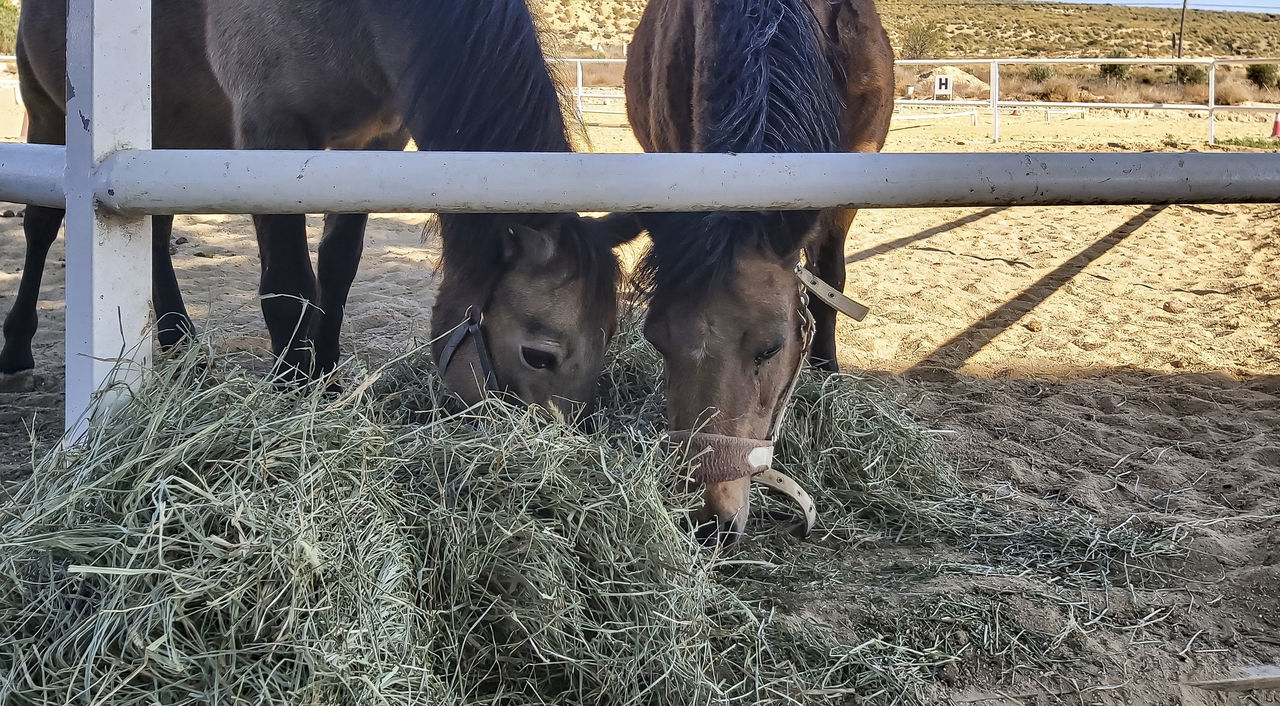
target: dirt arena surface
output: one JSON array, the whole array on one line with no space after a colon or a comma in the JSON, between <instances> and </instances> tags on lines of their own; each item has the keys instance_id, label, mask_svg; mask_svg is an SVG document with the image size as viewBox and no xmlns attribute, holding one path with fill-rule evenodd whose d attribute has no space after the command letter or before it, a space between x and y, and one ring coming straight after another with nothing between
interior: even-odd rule
<instances>
[{"instance_id":1,"label":"dirt arena surface","mask_svg":"<svg viewBox=\"0 0 1280 706\"><path fill-rule=\"evenodd\" d=\"M997 490L1006 485L1043 500L1047 513L1080 512L1112 526L1128 523L1183 527L1193 537L1190 555L1142 592L1101 590L1071 600L1043 600L1015 577L940 577L903 590L881 571L942 548L874 546L839 560L865 585L852 596L843 585L815 586L814 610L839 623L839 607L851 601L881 599L892 610L962 595L998 599L1021 625L1041 625L1046 636L1074 620L1084 627L1070 647L1073 660L1048 670L1020 670L1010 682L989 664L940 675L948 700L970 703L1072 703L1185 704L1260 703L1280 698L1277 690L1231 696L1191 687L1184 682L1218 678L1242 667L1280 663L1280 206L1223 206L919 209L862 212L847 239L848 293L873 308L865 323L840 322L842 365L878 377L973 480ZM425 339L439 251L436 243L421 244L424 216L374 215L344 328L345 352L375 359L403 349L407 338ZM1042 113L1004 119L1002 144L990 145L986 123L973 127L966 118L896 124L886 152L1204 150L1205 122L1185 117L1045 118ZM248 217L179 217L175 229L175 262L189 308L203 330L215 329L218 348L267 356L268 341L256 300L258 262ZM44 279L36 373L0 381L0 478L22 475L29 466L29 430L47 444L61 427L64 254L60 239ZM24 260L21 218L0 218L0 309L9 310ZM595 151L639 151L628 131L593 125L586 134ZM1270 125L1260 119L1220 122L1218 136L1262 136ZM310 219L315 247L320 219Z\"/></svg>"}]
</instances>

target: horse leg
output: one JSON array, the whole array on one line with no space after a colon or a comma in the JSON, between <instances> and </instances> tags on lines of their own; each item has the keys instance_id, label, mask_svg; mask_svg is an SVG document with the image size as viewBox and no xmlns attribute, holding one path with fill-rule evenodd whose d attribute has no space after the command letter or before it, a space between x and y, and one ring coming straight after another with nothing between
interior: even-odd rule
<instances>
[{"instance_id":1,"label":"horse leg","mask_svg":"<svg viewBox=\"0 0 1280 706\"><path fill-rule=\"evenodd\" d=\"M162 350L169 350L181 343L194 337L195 330L186 310L174 270L169 248L173 222L173 215L157 216L153 217L153 240L152 259L153 301L157 322L157 336Z\"/></svg>"},{"instance_id":2,"label":"horse leg","mask_svg":"<svg viewBox=\"0 0 1280 706\"><path fill-rule=\"evenodd\" d=\"M36 309L48 253L56 239L65 215L65 209L28 205L25 210L23 225L26 247L23 269L14 303L3 324L4 346L0 353L0 373L10 374L35 368L31 344L38 325ZM28 118L27 142L31 144L65 145L65 128L66 120L61 98L52 94L34 80L28 80L21 87ZM28 54L20 45L16 57L23 73L35 76Z\"/></svg>"},{"instance_id":3,"label":"horse leg","mask_svg":"<svg viewBox=\"0 0 1280 706\"><path fill-rule=\"evenodd\" d=\"M305 214L253 216L261 260L261 278L259 291L263 314L271 340L273 353L284 367L278 371L288 378L306 377L313 373L312 335L316 321L314 306L317 286L307 245Z\"/></svg>"},{"instance_id":4,"label":"horse leg","mask_svg":"<svg viewBox=\"0 0 1280 706\"><path fill-rule=\"evenodd\" d=\"M339 340L347 300L362 257L368 214L326 214L323 236L318 248L317 267L319 286L320 317L315 341L317 371L329 372L336 366L339 356ZM362 148L374 151L403 151L411 136L405 129L377 137Z\"/></svg>"},{"instance_id":5,"label":"horse leg","mask_svg":"<svg viewBox=\"0 0 1280 706\"><path fill-rule=\"evenodd\" d=\"M846 236L857 210L845 209L828 209L821 214L818 237L806 248L807 268L830 286L842 292L846 278L844 254ZM837 311L821 301L811 298L808 306L815 322L815 333L810 355L810 363L815 367L832 372L839 372L835 335Z\"/></svg>"},{"instance_id":6,"label":"horse leg","mask_svg":"<svg viewBox=\"0 0 1280 706\"><path fill-rule=\"evenodd\" d=\"M319 302L321 311L315 343L317 372L329 372L336 366L339 356L339 340L347 298L358 269L363 250L368 214L326 214L324 232L318 250Z\"/></svg>"},{"instance_id":7,"label":"horse leg","mask_svg":"<svg viewBox=\"0 0 1280 706\"><path fill-rule=\"evenodd\" d=\"M0 373L10 374L34 368L34 361L31 344L38 325L36 308L48 252L56 239L65 214L64 209L30 205L26 208L23 226L26 243L26 254L18 291L13 306L5 319L3 327L5 341L3 349L0 353Z\"/></svg>"},{"instance_id":8,"label":"horse leg","mask_svg":"<svg viewBox=\"0 0 1280 706\"><path fill-rule=\"evenodd\" d=\"M262 311L277 361L277 373L291 379L307 377L314 372L311 340L317 317L313 304L316 300L317 286L308 248L305 214L253 215L253 219L260 257L261 276L259 290ZM309 137L307 126L286 110L276 111L267 106L255 106L253 111L236 111L236 146L240 149L323 149Z\"/></svg>"}]
</instances>

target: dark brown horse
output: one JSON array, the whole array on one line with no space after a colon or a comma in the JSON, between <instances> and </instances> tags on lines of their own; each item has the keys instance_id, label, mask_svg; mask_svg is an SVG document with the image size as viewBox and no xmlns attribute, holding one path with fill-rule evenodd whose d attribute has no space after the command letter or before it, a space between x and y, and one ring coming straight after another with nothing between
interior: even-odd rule
<instances>
[{"instance_id":1,"label":"dark brown horse","mask_svg":"<svg viewBox=\"0 0 1280 706\"><path fill-rule=\"evenodd\" d=\"M411 136L422 149L473 151L569 151L559 95L543 58L531 16L520 0L153 0L154 145L160 148L323 149L403 149ZM513 392L524 401L566 408L590 401L616 319L617 262L611 248L639 230L631 217L596 220L569 214L442 215L443 277L432 319L435 351L447 383L472 401L487 387ZM320 244L317 270L312 270L303 215L254 215L262 266L262 307L274 350L287 374L323 373L336 365L343 310L363 249L366 214L329 214ZM66 2L27 2L22 9L17 50L22 91L30 113L30 142L64 145ZM24 225L29 249L17 299L5 322L0 374L31 369L36 297L46 255L64 217L61 209L29 207ZM191 332L167 250L172 217L154 218L154 298L162 345L172 345Z\"/></svg>"},{"instance_id":2,"label":"dark brown horse","mask_svg":"<svg viewBox=\"0 0 1280 706\"><path fill-rule=\"evenodd\" d=\"M806 304L794 271L803 250L807 267L833 288L844 288L844 241L855 211L820 212L665 214L644 217L654 245L640 272L651 298L645 334L664 357L670 428L675 439L692 437L691 451L709 450L694 478L706 484L704 518L716 517L722 528L737 536L746 527L751 479L770 467L773 441L795 380L807 355L815 365L836 371L835 311L816 301ZM629 120L641 145L649 152L786 152L879 151L887 137L893 102L893 54L872 0L651 0L635 33L625 77Z\"/></svg>"}]
</instances>

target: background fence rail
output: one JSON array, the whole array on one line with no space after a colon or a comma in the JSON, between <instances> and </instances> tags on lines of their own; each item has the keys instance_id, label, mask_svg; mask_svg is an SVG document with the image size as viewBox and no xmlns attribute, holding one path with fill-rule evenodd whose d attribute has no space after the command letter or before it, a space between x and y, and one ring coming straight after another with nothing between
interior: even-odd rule
<instances>
[{"instance_id":1,"label":"background fence rail","mask_svg":"<svg viewBox=\"0 0 1280 706\"><path fill-rule=\"evenodd\" d=\"M1280 105L1243 106L1221 105L1216 102L1216 76L1218 67L1247 64L1280 64L1280 57L1256 57L1223 59L1099 58L1018 58L996 59L957 58L941 59L900 59L895 61L895 66L982 65L990 68L991 98L986 100L950 100L896 99L895 106L933 107L962 106L990 108L992 141L1000 141L1000 110L1018 108L1132 110L1162 110L1206 113L1208 142L1214 145L1216 114L1221 111L1230 111L1280 113ZM1158 65L1201 66L1207 68L1208 96L1206 103L1135 103L1003 100L1000 96L1000 67L1007 65ZM584 66L594 64L625 65L626 59L556 58L552 62L576 65L576 83L572 94L579 116L589 113L620 114L624 112L593 105L588 101L603 99L607 102L626 99L623 94L615 92L589 92L584 79ZM935 118L968 116L969 112L953 113L929 116ZM925 119L920 116L896 114L897 119Z\"/></svg>"}]
</instances>

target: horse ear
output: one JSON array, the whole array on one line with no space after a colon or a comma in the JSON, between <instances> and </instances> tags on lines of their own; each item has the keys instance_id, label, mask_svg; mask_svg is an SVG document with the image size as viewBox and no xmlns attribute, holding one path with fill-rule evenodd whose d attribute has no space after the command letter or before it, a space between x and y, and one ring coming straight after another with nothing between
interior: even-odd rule
<instances>
[{"instance_id":1,"label":"horse ear","mask_svg":"<svg viewBox=\"0 0 1280 706\"><path fill-rule=\"evenodd\" d=\"M545 265L555 257L556 245L554 238L546 232L518 224L509 228L504 237L504 261L509 264L516 264L535 267Z\"/></svg>"},{"instance_id":2,"label":"horse ear","mask_svg":"<svg viewBox=\"0 0 1280 706\"><path fill-rule=\"evenodd\" d=\"M600 237L604 238L611 248L627 243L639 236L645 230L638 215L633 213L612 213L602 217L584 219L591 222L600 233Z\"/></svg>"}]
</instances>

